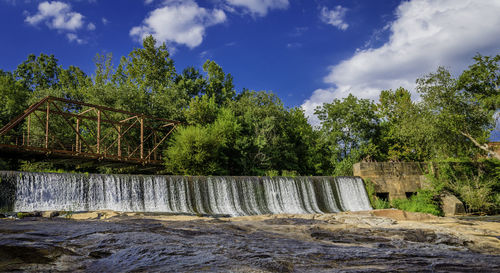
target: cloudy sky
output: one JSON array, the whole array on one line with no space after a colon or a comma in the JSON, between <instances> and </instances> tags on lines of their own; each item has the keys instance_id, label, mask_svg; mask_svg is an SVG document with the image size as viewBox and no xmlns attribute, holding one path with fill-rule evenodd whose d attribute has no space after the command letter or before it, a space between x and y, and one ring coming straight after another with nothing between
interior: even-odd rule
<instances>
[{"instance_id":1,"label":"cloudy sky","mask_svg":"<svg viewBox=\"0 0 500 273\"><path fill-rule=\"evenodd\" d=\"M335 98L342 98L352 93L359 97L376 100L380 90L404 86L413 92L416 78L436 70L438 66L446 66L456 75L472 63L472 57L477 53L488 55L500 54L500 0L411 0L407 1L385 0L329 0L135 0L120 1L88 0L58 1L0 0L0 69L12 70L31 53L54 54L63 66L76 65L91 75L94 69L93 58L96 53L113 53L116 61L140 45L141 38L152 33L158 40L167 44L179 71L190 65L200 68L206 59L214 60L234 76L237 89L269 90L275 92L288 107L302 106L308 115L312 115L314 108Z\"/></svg>"}]
</instances>

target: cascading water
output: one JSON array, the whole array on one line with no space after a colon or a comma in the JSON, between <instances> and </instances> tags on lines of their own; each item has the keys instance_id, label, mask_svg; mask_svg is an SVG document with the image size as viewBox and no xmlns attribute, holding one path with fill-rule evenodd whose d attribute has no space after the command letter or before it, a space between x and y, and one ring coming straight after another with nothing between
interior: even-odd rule
<instances>
[{"instance_id":1,"label":"cascading water","mask_svg":"<svg viewBox=\"0 0 500 273\"><path fill-rule=\"evenodd\" d=\"M362 180L356 177L245 177L200 177L121 175L77 174L0 172L0 177L7 178L15 186L13 204L14 211L70 210L74 211L101 210L159 212L190 214L223 214L232 216L289 213L297 214L310 213L325 213L345 211L371 210L370 204Z\"/></svg>"}]
</instances>

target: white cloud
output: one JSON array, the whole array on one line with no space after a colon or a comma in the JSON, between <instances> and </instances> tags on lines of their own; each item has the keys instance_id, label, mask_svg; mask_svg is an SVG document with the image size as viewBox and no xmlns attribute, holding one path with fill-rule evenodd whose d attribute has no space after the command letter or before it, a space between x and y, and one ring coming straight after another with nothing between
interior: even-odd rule
<instances>
[{"instance_id":1,"label":"white cloud","mask_svg":"<svg viewBox=\"0 0 500 273\"><path fill-rule=\"evenodd\" d=\"M226 0L227 4L231 6L234 6L243 8L247 11L254 15L264 16L267 15L268 11L272 9L284 9L288 8L289 4L288 0Z\"/></svg>"},{"instance_id":2,"label":"white cloud","mask_svg":"<svg viewBox=\"0 0 500 273\"><path fill-rule=\"evenodd\" d=\"M72 33L67 33L66 35L67 39L71 42L75 42L79 44L84 44L85 42L84 40L79 38L76 34Z\"/></svg>"},{"instance_id":3,"label":"white cloud","mask_svg":"<svg viewBox=\"0 0 500 273\"><path fill-rule=\"evenodd\" d=\"M109 20L103 17L102 16L101 22L102 20L103 25L107 25L109 22Z\"/></svg>"},{"instance_id":4,"label":"white cloud","mask_svg":"<svg viewBox=\"0 0 500 273\"><path fill-rule=\"evenodd\" d=\"M130 35L141 40L148 35L153 35L158 41L162 42L180 44L193 48L201 44L205 35L205 29L210 26L224 22L226 19L226 14L221 9L213 9L209 10L198 6L197 3L191 0L184 1L166 1L163 6L152 11L140 26L133 27L130 31Z\"/></svg>"},{"instance_id":5,"label":"white cloud","mask_svg":"<svg viewBox=\"0 0 500 273\"><path fill-rule=\"evenodd\" d=\"M309 99L304 102L302 106L312 123L317 123L317 118L313 117L314 109L326 102L330 102L335 98L344 98L350 93L362 98L377 99L380 91L386 89L394 89L400 86L407 88L416 96L415 89L415 79L434 71L441 65L450 69L456 76L473 62L472 57L477 53L488 55L498 54L500 50L500 0L444 0L440 1L426 0L411 0L400 4L396 11L396 20L389 25L390 36L387 42L378 48L372 48L356 51L352 57L330 67L329 73L324 79L325 83L332 84L329 88L315 90Z\"/></svg>"},{"instance_id":6,"label":"white cloud","mask_svg":"<svg viewBox=\"0 0 500 273\"><path fill-rule=\"evenodd\" d=\"M48 27L54 29L61 30L74 31L81 28L84 23L84 16L77 12L72 11L71 6L65 3L56 1L50 2L46 1L38 4L38 11L35 15L26 17L24 21L32 25L37 25L42 22L45 22Z\"/></svg>"},{"instance_id":7,"label":"white cloud","mask_svg":"<svg viewBox=\"0 0 500 273\"><path fill-rule=\"evenodd\" d=\"M307 27L295 27L293 31L289 34L289 36L294 37L299 37L303 35L303 34L309 30L309 28Z\"/></svg>"},{"instance_id":8,"label":"white cloud","mask_svg":"<svg viewBox=\"0 0 500 273\"><path fill-rule=\"evenodd\" d=\"M87 26L87 29L91 31L95 30L96 28L95 24L91 23L90 22Z\"/></svg>"},{"instance_id":9,"label":"white cloud","mask_svg":"<svg viewBox=\"0 0 500 273\"><path fill-rule=\"evenodd\" d=\"M302 46L302 44L300 43L295 42L291 43L287 43L286 46L287 48L292 49L297 48L301 48Z\"/></svg>"},{"instance_id":10,"label":"white cloud","mask_svg":"<svg viewBox=\"0 0 500 273\"><path fill-rule=\"evenodd\" d=\"M329 24L338 28L342 30L346 30L349 26L346 22L345 24L344 18L347 11L347 9L339 5L334 8L335 9L330 10L326 7L321 8L320 18L324 23Z\"/></svg>"}]
</instances>

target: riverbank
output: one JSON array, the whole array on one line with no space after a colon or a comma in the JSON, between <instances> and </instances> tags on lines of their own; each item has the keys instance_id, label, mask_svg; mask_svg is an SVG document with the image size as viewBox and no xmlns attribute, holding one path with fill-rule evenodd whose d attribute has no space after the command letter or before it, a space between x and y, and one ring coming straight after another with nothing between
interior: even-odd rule
<instances>
[{"instance_id":1,"label":"riverbank","mask_svg":"<svg viewBox=\"0 0 500 273\"><path fill-rule=\"evenodd\" d=\"M377 210L361 212L347 212L335 214L272 215L247 216L227 218L214 218L179 215L168 215L103 211L73 214L69 217L26 217L22 219L0 219L0 271L21 270L29 272L52 271L84 271L88 272L123 271L178 271L287 272L378 272L397 271L412 272L419 271L492 272L500 270L500 222L465 220L392 210Z\"/></svg>"}]
</instances>

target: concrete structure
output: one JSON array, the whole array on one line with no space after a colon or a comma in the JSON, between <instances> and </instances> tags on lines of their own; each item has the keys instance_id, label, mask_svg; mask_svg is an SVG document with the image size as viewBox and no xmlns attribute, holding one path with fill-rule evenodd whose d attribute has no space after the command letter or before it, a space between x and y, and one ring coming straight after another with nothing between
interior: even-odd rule
<instances>
[{"instance_id":1,"label":"concrete structure","mask_svg":"<svg viewBox=\"0 0 500 273\"><path fill-rule=\"evenodd\" d=\"M389 200L405 198L409 197L426 184L425 180L424 171L427 167L426 163L410 162L360 162L353 165L354 175L360 177L366 181L368 180L374 184L376 194L379 198Z\"/></svg>"}]
</instances>

